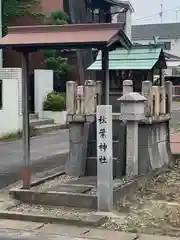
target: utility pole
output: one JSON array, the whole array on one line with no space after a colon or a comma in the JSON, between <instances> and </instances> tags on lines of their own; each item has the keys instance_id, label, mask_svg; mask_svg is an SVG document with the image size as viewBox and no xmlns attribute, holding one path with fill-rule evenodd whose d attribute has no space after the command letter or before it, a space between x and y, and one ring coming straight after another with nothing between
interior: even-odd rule
<instances>
[{"instance_id":1,"label":"utility pole","mask_svg":"<svg viewBox=\"0 0 180 240\"><path fill-rule=\"evenodd\" d=\"M179 13L180 10L176 10L176 21L178 21Z\"/></svg>"},{"instance_id":2,"label":"utility pole","mask_svg":"<svg viewBox=\"0 0 180 240\"><path fill-rule=\"evenodd\" d=\"M163 4L160 4L161 8L161 10L159 14L161 21L162 24L163 22Z\"/></svg>"}]
</instances>

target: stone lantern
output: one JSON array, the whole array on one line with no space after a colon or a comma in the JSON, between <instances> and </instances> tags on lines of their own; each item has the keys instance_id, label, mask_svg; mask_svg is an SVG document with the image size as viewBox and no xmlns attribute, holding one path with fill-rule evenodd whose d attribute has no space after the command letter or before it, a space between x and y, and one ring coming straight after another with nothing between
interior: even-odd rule
<instances>
[{"instance_id":1,"label":"stone lantern","mask_svg":"<svg viewBox=\"0 0 180 240\"><path fill-rule=\"evenodd\" d=\"M127 126L126 147L126 175L131 178L138 175L138 122L141 120L145 119L145 101L147 101L147 99L138 93L134 92L127 94L118 99L121 103L121 110L120 119L127 122Z\"/></svg>"}]
</instances>

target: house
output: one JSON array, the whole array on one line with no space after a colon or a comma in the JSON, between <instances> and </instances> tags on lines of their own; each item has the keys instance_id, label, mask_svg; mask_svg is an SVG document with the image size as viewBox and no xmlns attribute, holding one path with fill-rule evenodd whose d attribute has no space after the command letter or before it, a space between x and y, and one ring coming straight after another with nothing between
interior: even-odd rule
<instances>
[{"instance_id":1,"label":"house","mask_svg":"<svg viewBox=\"0 0 180 240\"><path fill-rule=\"evenodd\" d=\"M157 24L137 25L133 25L132 28L132 40L134 44L140 44L144 45L153 44L159 44L163 47L167 61L167 65L168 69L166 71L166 75L171 76L178 72L177 71L177 70L180 66L180 23L166 23L162 24Z\"/></svg>"},{"instance_id":2,"label":"house","mask_svg":"<svg viewBox=\"0 0 180 240\"><path fill-rule=\"evenodd\" d=\"M166 52L180 57L180 23L166 23L164 24L158 24L138 25L133 25L132 28L132 41L135 43L139 43L145 45L156 42L164 45L164 49Z\"/></svg>"}]
</instances>

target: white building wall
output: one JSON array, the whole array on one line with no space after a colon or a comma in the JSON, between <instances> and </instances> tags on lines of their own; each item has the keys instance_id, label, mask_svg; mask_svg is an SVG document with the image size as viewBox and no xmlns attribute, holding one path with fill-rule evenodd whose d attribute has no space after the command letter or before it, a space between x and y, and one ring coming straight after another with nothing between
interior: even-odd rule
<instances>
[{"instance_id":1,"label":"white building wall","mask_svg":"<svg viewBox=\"0 0 180 240\"><path fill-rule=\"evenodd\" d=\"M132 29L132 10L130 9L126 12L125 17L125 24L124 31L128 38L131 40L132 34L131 35ZM122 9L120 7L114 6L115 7L111 7L111 13L118 13L116 14L111 15L113 16L112 19L112 23L117 23L118 21L118 17L119 13Z\"/></svg>"},{"instance_id":2,"label":"white building wall","mask_svg":"<svg viewBox=\"0 0 180 240\"><path fill-rule=\"evenodd\" d=\"M171 42L171 49L169 50L163 50L166 52L174 55L180 57L180 39L161 39L157 41L157 43L160 42L160 43L165 42ZM152 40L140 40L136 41L132 41L135 43L144 44L142 45L147 45L151 43L153 44L155 42ZM168 76L172 76L173 69L171 68L173 67L169 67L165 70L165 74Z\"/></svg>"},{"instance_id":3,"label":"white building wall","mask_svg":"<svg viewBox=\"0 0 180 240\"><path fill-rule=\"evenodd\" d=\"M125 32L129 39L132 40L132 14L131 10L128 10L126 14L126 21L125 28Z\"/></svg>"},{"instance_id":4,"label":"white building wall","mask_svg":"<svg viewBox=\"0 0 180 240\"><path fill-rule=\"evenodd\" d=\"M160 42L171 42L171 50L165 50L166 52L180 57L180 39L161 39L157 41L157 43ZM135 43L144 44L142 45L147 45L151 43L154 43L153 39L151 40L144 40L132 41Z\"/></svg>"},{"instance_id":5,"label":"white building wall","mask_svg":"<svg viewBox=\"0 0 180 240\"><path fill-rule=\"evenodd\" d=\"M2 80L2 109L0 109L0 137L8 134L15 133L22 130L22 70L19 68L0 68L0 80ZM41 118L43 114L43 103L45 98L48 93L53 91L53 70L35 70L35 110L38 114Z\"/></svg>"},{"instance_id":6,"label":"white building wall","mask_svg":"<svg viewBox=\"0 0 180 240\"><path fill-rule=\"evenodd\" d=\"M0 80L2 80L2 109L0 109L0 136L4 136L4 135L17 132L17 131L22 129L22 116L20 104L21 104L21 93L20 95L21 89L21 69L15 68L17 69L11 69L6 68L8 69L0 69Z\"/></svg>"},{"instance_id":7,"label":"white building wall","mask_svg":"<svg viewBox=\"0 0 180 240\"><path fill-rule=\"evenodd\" d=\"M36 69L34 73L34 77L35 85L34 83L35 89L35 113L39 115L38 116L39 118L43 118L43 104L44 100L48 93L53 91L53 71L51 70L40 70Z\"/></svg>"}]
</instances>

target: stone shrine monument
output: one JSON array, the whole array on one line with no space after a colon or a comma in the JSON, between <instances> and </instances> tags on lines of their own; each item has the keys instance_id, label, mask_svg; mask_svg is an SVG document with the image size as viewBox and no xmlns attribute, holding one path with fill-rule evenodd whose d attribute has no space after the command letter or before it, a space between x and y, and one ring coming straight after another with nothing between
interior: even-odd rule
<instances>
[{"instance_id":1,"label":"stone shrine monument","mask_svg":"<svg viewBox=\"0 0 180 240\"><path fill-rule=\"evenodd\" d=\"M165 82L163 86L153 86L150 81L146 81L142 82L142 93L133 93L133 85L131 80L125 80L123 84L123 96L117 99L119 106L119 113L112 113L112 146L113 157L112 161L113 173L113 178L120 178L123 176L134 177L134 176L149 172L157 168L161 168L162 166L172 164L172 156L169 143L169 121L171 117L172 89L172 82ZM87 80L83 86L77 86L75 82L67 82L67 112L68 110L67 120L69 124L70 150L69 158L66 165L66 174L77 177L86 176L97 176L97 145L96 112L97 106L101 104L102 90L102 85L100 81L96 82L92 80Z\"/></svg>"}]
</instances>

